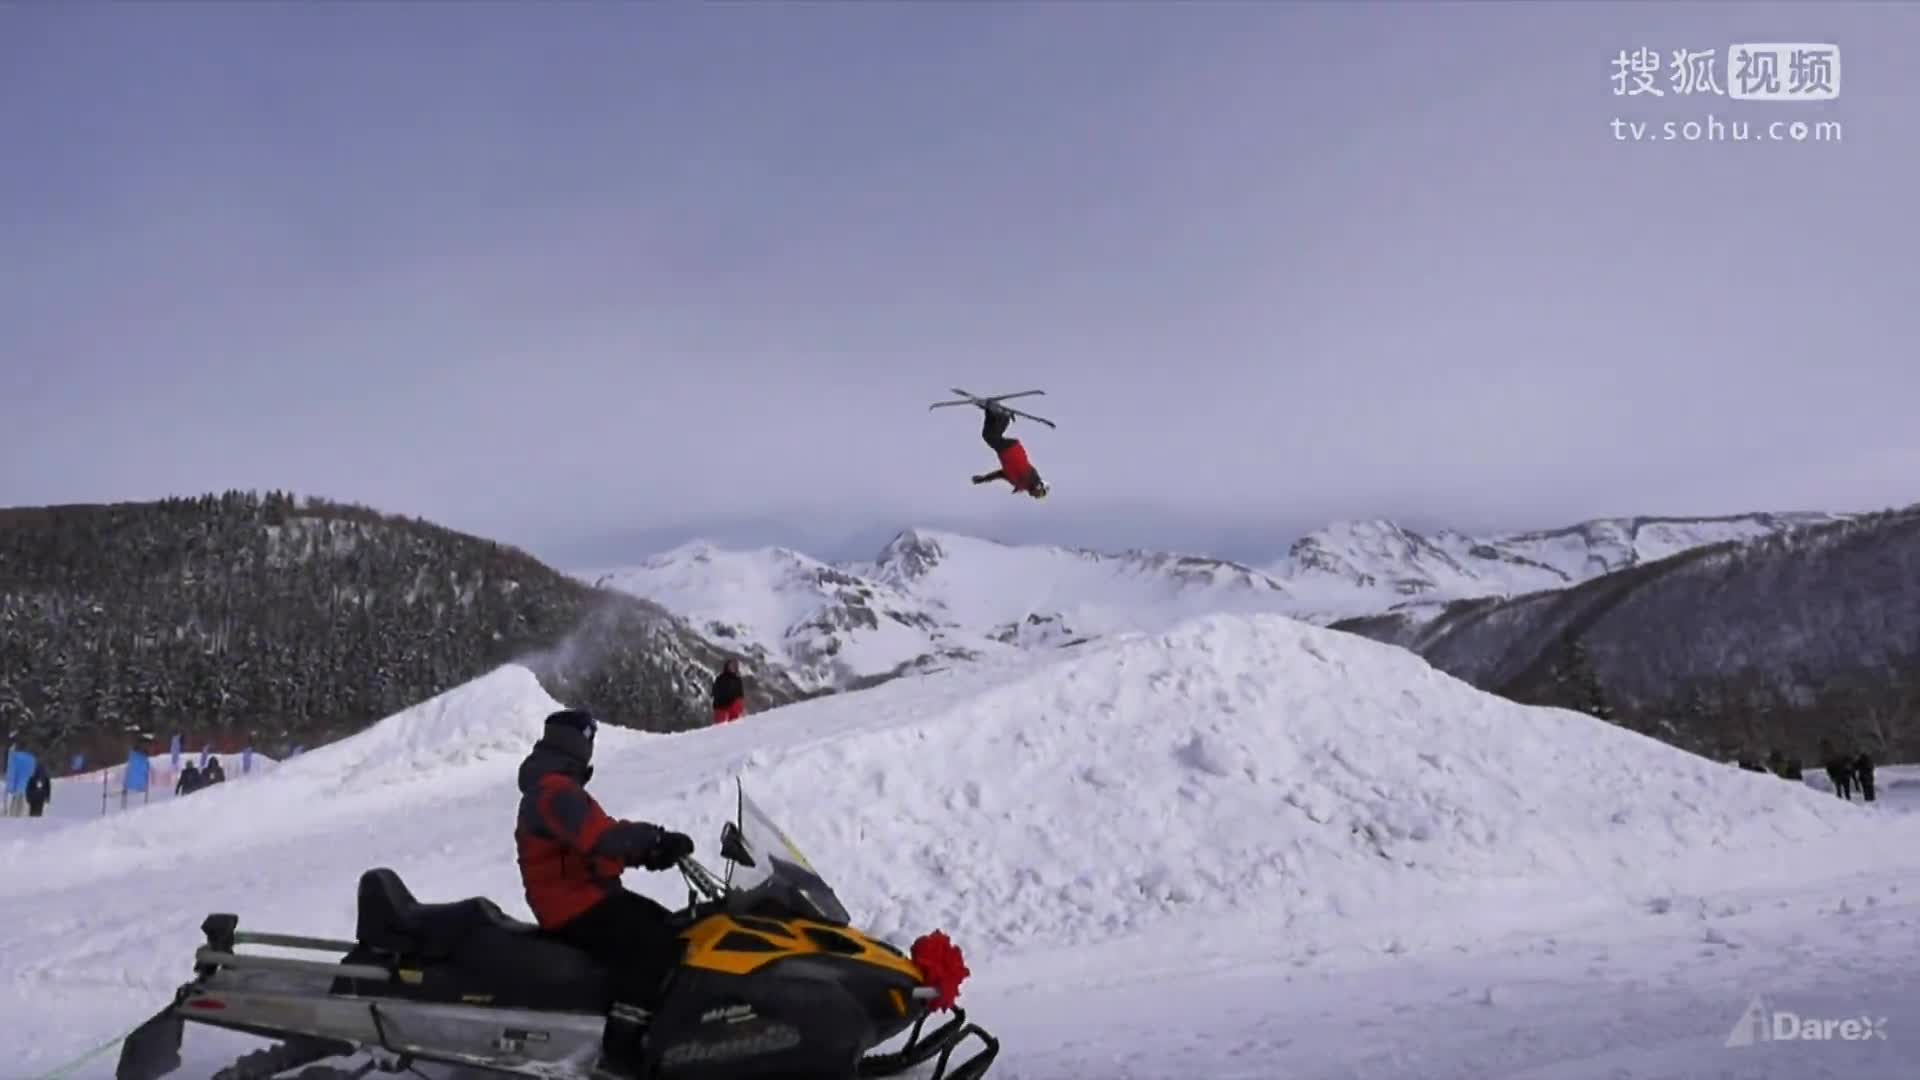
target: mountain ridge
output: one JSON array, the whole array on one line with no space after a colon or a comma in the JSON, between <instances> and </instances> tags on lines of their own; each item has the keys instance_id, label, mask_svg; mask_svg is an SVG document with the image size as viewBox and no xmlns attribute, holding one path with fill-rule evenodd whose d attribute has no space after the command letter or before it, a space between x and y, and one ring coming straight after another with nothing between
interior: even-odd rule
<instances>
[{"instance_id":1,"label":"mountain ridge","mask_svg":"<svg viewBox=\"0 0 1920 1080\"><path fill-rule=\"evenodd\" d=\"M580 572L579 579L652 600L684 617L702 632L766 664L781 667L800 685L814 692L851 688L894 676L1017 649L1068 646L1095 634L1158 625L1159 618L1128 619L1131 607L1195 613L1196 605L1178 603L1182 592L1225 600L1229 609L1278 611L1260 598L1284 595L1284 587L1251 566L1203 557L1143 551L1113 553L1054 545L1013 545L937 529L913 527L899 531L872 559L831 562L780 546L730 550L704 540L690 541L629 566Z\"/></svg>"},{"instance_id":2,"label":"mountain ridge","mask_svg":"<svg viewBox=\"0 0 1920 1080\"><path fill-rule=\"evenodd\" d=\"M1558 590L1457 600L1418 620L1393 611L1336 622L1332 627L1410 649L1450 675L1514 700L1601 712L1627 725L1702 752L1759 759L1774 751L1812 761L1870 746L1878 756L1920 753L1920 540L1920 503L1760 538L1696 547Z\"/></svg>"},{"instance_id":3,"label":"mountain ridge","mask_svg":"<svg viewBox=\"0 0 1920 1080\"><path fill-rule=\"evenodd\" d=\"M1275 613L1323 625L1392 613L1415 620L1433 617L1453 601L1564 588L1616 570L1708 544L1755 539L1850 517L1815 510L1692 517L1667 515L1597 518L1564 526L1476 537L1450 529L1425 534L1383 519L1333 523L1293 542L1284 561L1266 567L1198 554L1136 548L1114 551L1064 545L1011 543L920 525L901 529L870 559L828 561L785 546L733 549L695 539L627 566L581 572L580 579L653 600L760 663L781 667L810 693L844 689L1011 649L1064 647L1101 635L1159 629L1175 618L1205 610Z\"/></svg>"},{"instance_id":4,"label":"mountain ridge","mask_svg":"<svg viewBox=\"0 0 1920 1080\"><path fill-rule=\"evenodd\" d=\"M1436 614L1436 604L1491 595L1514 595L1575 585L1598 576L1702 546L1734 540L1751 540L1858 516L1820 511L1789 511L1706 516L1652 515L1593 518L1564 526L1476 536L1450 529L1422 533L1383 518L1336 522L1296 540L1285 558L1267 569L1270 574L1319 603L1326 611L1346 617L1403 609L1414 614Z\"/></svg>"}]
</instances>

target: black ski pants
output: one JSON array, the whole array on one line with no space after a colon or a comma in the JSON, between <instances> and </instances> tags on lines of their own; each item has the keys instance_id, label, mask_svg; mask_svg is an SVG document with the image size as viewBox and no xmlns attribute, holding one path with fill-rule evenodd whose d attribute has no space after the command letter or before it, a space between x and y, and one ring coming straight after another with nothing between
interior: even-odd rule
<instances>
[{"instance_id":1,"label":"black ski pants","mask_svg":"<svg viewBox=\"0 0 1920 1080\"><path fill-rule=\"evenodd\" d=\"M984 417L982 437L986 444L997 454L1014 444L1017 440L1006 437L1005 433L1013 418L1011 413L996 405L983 406Z\"/></svg>"},{"instance_id":2,"label":"black ski pants","mask_svg":"<svg viewBox=\"0 0 1920 1080\"><path fill-rule=\"evenodd\" d=\"M555 936L595 955L613 973L615 1001L657 1010L666 978L679 961L682 947L676 931L669 925L670 913L662 905L640 894L617 888L608 897L553 932Z\"/></svg>"}]
</instances>

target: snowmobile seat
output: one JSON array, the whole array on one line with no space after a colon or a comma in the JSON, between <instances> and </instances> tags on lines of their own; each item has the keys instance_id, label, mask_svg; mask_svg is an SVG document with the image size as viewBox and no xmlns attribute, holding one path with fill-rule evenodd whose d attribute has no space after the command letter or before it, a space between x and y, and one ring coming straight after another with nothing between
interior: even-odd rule
<instances>
[{"instance_id":1,"label":"snowmobile seat","mask_svg":"<svg viewBox=\"0 0 1920 1080\"><path fill-rule=\"evenodd\" d=\"M489 899L478 897L443 903L422 903L412 894L395 871L379 867L363 873L358 889L356 941L371 948L428 963L450 961L477 931L491 928L518 935L538 935L538 927L509 917Z\"/></svg>"},{"instance_id":2,"label":"snowmobile seat","mask_svg":"<svg viewBox=\"0 0 1920 1080\"><path fill-rule=\"evenodd\" d=\"M358 888L356 940L362 948L425 966L429 972L421 996L458 998L487 997L496 1003L555 1008L602 1009L610 998L609 974L594 956L530 924L507 916L494 902L481 896L443 903L421 903L392 869L378 868L363 873Z\"/></svg>"}]
</instances>

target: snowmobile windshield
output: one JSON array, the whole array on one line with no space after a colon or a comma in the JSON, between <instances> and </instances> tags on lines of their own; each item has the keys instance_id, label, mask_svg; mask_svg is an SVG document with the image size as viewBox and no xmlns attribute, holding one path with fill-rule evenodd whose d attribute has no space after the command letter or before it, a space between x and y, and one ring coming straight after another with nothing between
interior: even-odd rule
<instances>
[{"instance_id":1,"label":"snowmobile windshield","mask_svg":"<svg viewBox=\"0 0 1920 1080\"><path fill-rule=\"evenodd\" d=\"M837 896L787 834L741 790L739 800L739 827L744 846L754 862L751 866L734 866L733 887L740 892L769 896L810 916L831 924L844 925L851 920Z\"/></svg>"}]
</instances>

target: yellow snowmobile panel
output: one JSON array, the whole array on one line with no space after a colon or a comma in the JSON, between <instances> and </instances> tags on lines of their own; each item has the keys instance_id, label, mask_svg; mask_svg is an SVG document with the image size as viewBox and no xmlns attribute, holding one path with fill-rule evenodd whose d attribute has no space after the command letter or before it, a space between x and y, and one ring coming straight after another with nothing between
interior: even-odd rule
<instances>
[{"instance_id":1,"label":"yellow snowmobile panel","mask_svg":"<svg viewBox=\"0 0 1920 1080\"><path fill-rule=\"evenodd\" d=\"M831 956L882 968L918 985L925 981L924 973L909 959L896 950L851 927L830 925L802 918L776 918L716 914L700 920L682 935L687 943L681 965L735 975L747 975L777 961L796 956Z\"/></svg>"}]
</instances>

